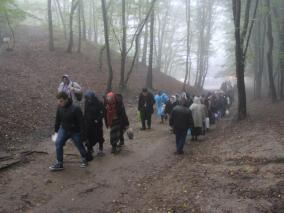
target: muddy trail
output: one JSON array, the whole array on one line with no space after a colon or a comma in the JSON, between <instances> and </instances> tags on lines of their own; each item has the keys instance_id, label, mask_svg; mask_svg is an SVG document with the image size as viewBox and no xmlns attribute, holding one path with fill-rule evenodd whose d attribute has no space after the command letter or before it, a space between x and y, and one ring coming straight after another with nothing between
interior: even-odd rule
<instances>
[{"instance_id":1,"label":"muddy trail","mask_svg":"<svg viewBox=\"0 0 284 213\"><path fill-rule=\"evenodd\" d=\"M68 143L65 149L65 170L61 172L49 172L48 167L54 159L54 145L49 138L43 141L31 152L24 156L19 163L0 171L0 212L164 212L284 212L284 144L283 130L284 124L283 103L272 105L267 102L254 102L249 109L251 113L248 120L238 123L233 120L232 116L221 121L205 136L198 142L187 141L184 157L173 155L175 146L174 136L169 134L167 124L161 125L156 120L152 130L140 133L138 121L132 120L136 140L131 141L126 140L126 145L119 155L110 155L110 146L107 139L104 157L97 157L84 169L79 168L79 156L72 143ZM128 108L129 117L135 118L135 108Z\"/></svg>"}]
</instances>

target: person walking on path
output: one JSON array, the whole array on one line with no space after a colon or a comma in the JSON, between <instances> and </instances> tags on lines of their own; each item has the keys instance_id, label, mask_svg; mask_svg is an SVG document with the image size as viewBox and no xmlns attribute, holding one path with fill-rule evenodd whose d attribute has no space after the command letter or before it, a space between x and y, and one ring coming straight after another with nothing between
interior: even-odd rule
<instances>
[{"instance_id":1,"label":"person walking on path","mask_svg":"<svg viewBox=\"0 0 284 213\"><path fill-rule=\"evenodd\" d=\"M155 95L155 101L157 109L157 116L161 119L161 123L164 123L165 115L165 105L168 100L168 96L164 93L160 91L159 93Z\"/></svg>"},{"instance_id":2,"label":"person walking on path","mask_svg":"<svg viewBox=\"0 0 284 213\"><path fill-rule=\"evenodd\" d=\"M147 128L150 129L151 129L151 123L152 115L154 112L154 106L155 102L153 94L149 92L146 88L144 88L139 96L138 105L138 110L140 115L142 126L141 130L146 130L146 120L147 122Z\"/></svg>"},{"instance_id":3,"label":"person walking on path","mask_svg":"<svg viewBox=\"0 0 284 213\"><path fill-rule=\"evenodd\" d=\"M49 167L51 171L56 171L63 170L63 148L65 144L68 139L72 139L81 156L81 162L80 167L83 168L87 166L87 153L81 139L83 128L83 119L82 112L79 106L74 105L71 99L66 92L61 92L57 95L58 103L58 107L56 115L55 128L55 133L57 133L57 137L55 142L56 152L56 156L57 160L53 165Z\"/></svg>"},{"instance_id":4,"label":"person walking on path","mask_svg":"<svg viewBox=\"0 0 284 213\"><path fill-rule=\"evenodd\" d=\"M191 112L188 108L186 98L185 100L184 98L180 100L180 105L175 106L171 114L170 119L170 123L172 127L173 125L174 132L176 136L176 154L184 154L183 148L185 143L186 138L188 129L193 127L194 124Z\"/></svg>"},{"instance_id":5,"label":"person walking on path","mask_svg":"<svg viewBox=\"0 0 284 213\"><path fill-rule=\"evenodd\" d=\"M88 152L88 156L91 160L93 158L92 153L94 152L93 148L98 142L99 146L99 150L98 155L102 156L103 154L103 144L105 140L104 141L103 128L103 120L105 116L105 109L104 105L97 97L94 92L88 90L85 94L85 103L84 120L84 124L86 136L87 140L86 145Z\"/></svg>"},{"instance_id":6,"label":"person walking on path","mask_svg":"<svg viewBox=\"0 0 284 213\"><path fill-rule=\"evenodd\" d=\"M112 150L111 153L115 154L119 151L118 147L124 145L124 138L123 136L125 132L129 126L129 122L125 109L123 102L122 96L120 94L116 94L112 92L109 92L106 97L106 124L107 128L110 128L110 142L112 146Z\"/></svg>"},{"instance_id":7,"label":"person walking on path","mask_svg":"<svg viewBox=\"0 0 284 213\"><path fill-rule=\"evenodd\" d=\"M176 96L174 95L172 95L168 101L166 103L165 109L165 113L169 118L169 126L170 124L170 117L173 110L176 105L178 105ZM172 133L173 130L171 128L170 132Z\"/></svg>"},{"instance_id":8,"label":"person walking on path","mask_svg":"<svg viewBox=\"0 0 284 213\"><path fill-rule=\"evenodd\" d=\"M192 139L193 141L197 141L198 137L202 132L203 124L204 121L206 116L205 113L205 107L201 104L200 99L199 97L194 97L193 103L190 107L191 113L192 111L192 115L194 122L194 126L192 130Z\"/></svg>"},{"instance_id":9,"label":"person walking on path","mask_svg":"<svg viewBox=\"0 0 284 213\"><path fill-rule=\"evenodd\" d=\"M69 76L65 74L66 75L63 75L61 83L59 85L58 89L58 93L63 92L67 93L72 100L74 104L78 104L82 99L83 94L82 93L82 89L80 85L77 82L71 81Z\"/></svg>"}]
</instances>

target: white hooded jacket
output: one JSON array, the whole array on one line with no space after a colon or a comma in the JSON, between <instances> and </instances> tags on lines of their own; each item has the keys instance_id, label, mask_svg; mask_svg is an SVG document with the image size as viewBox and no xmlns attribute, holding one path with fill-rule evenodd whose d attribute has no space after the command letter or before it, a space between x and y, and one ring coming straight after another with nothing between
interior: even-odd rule
<instances>
[{"instance_id":1,"label":"white hooded jacket","mask_svg":"<svg viewBox=\"0 0 284 213\"><path fill-rule=\"evenodd\" d=\"M205 119L206 114L204 106L202 105L199 98L197 97L195 97L193 101L193 103L190 107L191 112L192 110L192 115L194 122L194 127L203 127L203 122Z\"/></svg>"},{"instance_id":2,"label":"white hooded jacket","mask_svg":"<svg viewBox=\"0 0 284 213\"><path fill-rule=\"evenodd\" d=\"M58 93L61 92L65 92L71 97L73 101L76 100L77 100L75 94L76 93L80 93L81 91L81 87L78 83L71 81L68 75L66 75L62 76L68 79L69 79L69 84L67 85L64 84L64 82L61 82L59 85L58 89Z\"/></svg>"}]
</instances>

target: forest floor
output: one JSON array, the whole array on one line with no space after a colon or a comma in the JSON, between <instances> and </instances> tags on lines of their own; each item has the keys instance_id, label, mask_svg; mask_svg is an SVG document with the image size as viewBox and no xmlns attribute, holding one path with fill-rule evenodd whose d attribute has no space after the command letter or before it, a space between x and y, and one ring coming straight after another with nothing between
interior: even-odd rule
<instances>
[{"instance_id":1,"label":"forest floor","mask_svg":"<svg viewBox=\"0 0 284 213\"><path fill-rule=\"evenodd\" d=\"M119 155L110 155L110 146L107 139L104 157L96 157L86 169L79 168L79 155L71 142L65 148L65 170L61 172L49 172L48 167L55 159L53 142L48 138L40 143L31 151L36 151L24 156L19 164L1 171L0 176L0 212L124 212L237 212L284 212L284 169L283 130L284 124L283 103L278 103L273 105L268 102L252 102L249 109L250 115L248 120L238 123L229 117L221 121L205 136L197 142L188 141L185 147L185 155L181 156L174 155L175 147L174 136L169 134L167 125L158 124L156 120L152 130L144 132L139 132L139 124L135 119L135 107L128 106L128 111L135 134L135 139L132 141L126 140L126 145Z\"/></svg>"},{"instance_id":2,"label":"forest floor","mask_svg":"<svg viewBox=\"0 0 284 213\"><path fill-rule=\"evenodd\" d=\"M222 120L205 136L198 142L187 141L184 157L174 155L175 148L174 135L170 134L166 124L162 125L155 119L152 131L140 132L136 115L137 95L143 86L147 67L139 65L133 74L130 84L130 90L124 94L128 113L136 138L132 141L126 140L126 145L119 155L111 155L109 143L106 130L106 156L97 157L84 169L79 168L79 157L74 145L68 142L65 151L65 170L57 173L50 172L48 168L55 158L54 145L50 140L56 106L55 94L61 75L68 73L86 89L94 89L99 95L104 91L107 71L104 65L102 72L98 72L98 56L90 45L86 45L83 54L66 54L64 47L58 47L61 41L56 40L57 51L50 53L47 49L47 35L40 29L35 28L31 29L23 28L17 35L17 48L12 52L2 52L0 59L0 151L0 212L121 212L278 212L284 212L284 130L284 103L272 104L265 100L250 102L249 107L250 117L245 121L239 122L233 121L233 116ZM154 72L155 85L156 89L166 89L171 92L178 92L182 84L160 73ZM114 71L119 72L119 59L114 55ZM114 78L114 84L117 85L118 79Z\"/></svg>"}]
</instances>

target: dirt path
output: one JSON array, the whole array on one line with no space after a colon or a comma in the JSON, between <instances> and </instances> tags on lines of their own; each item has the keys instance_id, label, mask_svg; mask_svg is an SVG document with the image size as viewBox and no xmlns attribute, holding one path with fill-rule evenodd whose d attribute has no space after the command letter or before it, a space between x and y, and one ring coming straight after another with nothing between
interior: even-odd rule
<instances>
[{"instance_id":1,"label":"dirt path","mask_svg":"<svg viewBox=\"0 0 284 213\"><path fill-rule=\"evenodd\" d=\"M174 149L174 136L169 134L166 126L155 124L153 130L146 133L138 131L138 123L135 124L136 139L132 141L126 141L126 146L120 154L115 156L109 154L111 148L107 145L105 158L96 158L86 169L80 169L78 162L79 158L72 144L68 144L65 153L65 171L56 173L49 172L47 168L54 159L54 148L49 139L40 144L37 150L44 151L49 154L34 154L27 157L25 163L0 172L0 212L284 212L284 166L283 131L284 123L283 104L271 105L267 104L267 108L260 108L260 103L254 103L250 120L236 124L231 124L231 119L226 119L219 123L215 129L199 142L186 144L186 154L182 157L173 155Z\"/></svg>"}]
</instances>

